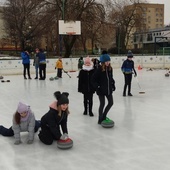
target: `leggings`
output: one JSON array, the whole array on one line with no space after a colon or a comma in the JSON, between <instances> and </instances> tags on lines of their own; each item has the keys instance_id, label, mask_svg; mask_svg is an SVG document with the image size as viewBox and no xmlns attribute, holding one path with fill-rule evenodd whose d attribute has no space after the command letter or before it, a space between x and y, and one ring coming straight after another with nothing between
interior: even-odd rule
<instances>
[{"instance_id":1,"label":"leggings","mask_svg":"<svg viewBox=\"0 0 170 170\"><path fill-rule=\"evenodd\" d=\"M106 116L113 104L113 98L112 94L108 95L99 95L100 106L99 107L99 121L105 120L106 118ZM108 102L107 106L106 106L104 110L105 102L105 96L107 98Z\"/></svg>"}]
</instances>

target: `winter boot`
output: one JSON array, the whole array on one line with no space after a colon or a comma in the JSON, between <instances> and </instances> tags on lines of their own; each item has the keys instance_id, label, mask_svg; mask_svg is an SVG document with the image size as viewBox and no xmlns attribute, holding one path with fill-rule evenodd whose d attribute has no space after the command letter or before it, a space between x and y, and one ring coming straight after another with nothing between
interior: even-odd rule
<instances>
[{"instance_id":1,"label":"winter boot","mask_svg":"<svg viewBox=\"0 0 170 170\"><path fill-rule=\"evenodd\" d=\"M98 124L102 124L101 123L103 120L103 113L101 116L99 113Z\"/></svg>"},{"instance_id":2,"label":"winter boot","mask_svg":"<svg viewBox=\"0 0 170 170\"><path fill-rule=\"evenodd\" d=\"M133 96L131 93L131 84L129 84L128 89L128 96Z\"/></svg>"},{"instance_id":3,"label":"winter boot","mask_svg":"<svg viewBox=\"0 0 170 170\"><path fill-rule=\"evenodd\" d=\"M87 103L88 105L87 101L84 101L84 111L83 115L87 115L88 106Z\"/></svg>"},{"instance_id":4,"label":"winter boot","mask_svg":"<svg viewBox=\"0 0 170 170\"><path fill-rule=\"evenodd\" d=\"M123 95L125 98L126 94L126 91L127 85L125 84L124 86Z\"/></svg>"},{"instance_id":5,"label":"winter boot","mask_svg":"<svg viewBox=\"0 0 170 170\"><path fill-rule=\"evenodd\" d=\"M89 101L89 116L93 117L94 115L92 111L93 102L91 101Z\"/></svg>"}]
</instances>

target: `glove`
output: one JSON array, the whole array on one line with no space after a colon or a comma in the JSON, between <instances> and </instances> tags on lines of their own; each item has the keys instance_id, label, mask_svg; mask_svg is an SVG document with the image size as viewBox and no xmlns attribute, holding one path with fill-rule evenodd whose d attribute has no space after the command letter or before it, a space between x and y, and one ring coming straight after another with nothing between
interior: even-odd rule
<instances>
[{"instance_id":1,"label":"glove","mask_svg":"<svg viewBox=\"0 0 170 170\"><path fill-rule=\"evenodd\" d=\"M56 71L56 66L55 69Z\"/></svg>"},{"instance_id":2,"label":"glove","mask_svg":"<svg viewBox=\"0 0 170 170\"><path fill-rule=\"evenodd\" d=\"M62 140L67 140L69 136L67 135L69 134L65 133L59 138Z\"/></svg>"},{"instance_id":3,"label":"glove","mask_svg":"<svg viewBox=\"0 0 170 170\"><path fill-rule=\"evenodd\" d=\"M27 144L32 144L33 142L33 140L29 140L28 139Z\"/></svg>"},{"instance_id":4,"label":"glove","mask_svg":"<svg viewBox=\"0 0 170 170\"><path fill-rule=\"evenodd\" d=\"M14 144L17 145L21 144L23 142L20 140L16 140Z\"/></svg>"},{"instance_id":5,"label":"glove","mask_svg":"<svg viewBox=\"0 0 170 170\"><path fill-rule=\"evenodd\" d=\"M137 74L135 74L134 77L137 77Z\"/></svg>"}]
</instances>

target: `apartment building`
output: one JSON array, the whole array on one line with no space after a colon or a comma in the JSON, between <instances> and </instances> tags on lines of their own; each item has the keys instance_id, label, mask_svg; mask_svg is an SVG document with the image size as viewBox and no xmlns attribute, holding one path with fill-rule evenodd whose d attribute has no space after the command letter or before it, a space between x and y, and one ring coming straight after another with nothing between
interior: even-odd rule
<instances>
[{"instance_id":1,"label":"apartment building","mask_svg":"<svg viewBox=\"0 0 170 170\"><path fill-rule=\"evenodd\" d=\"M142 14L144 21L143 19L146 29L150 30L148 29L163 28L164 26L164 4L148 4L143 3L139 4L142 9Z\"/></svg>"},{"instance_id":2,"label":"apartment building","mask_svg":"<svg viewBox=\"0 0 170 170\"><path fill-rule=\"evenodd\" d=\"M134 28L133 29L131 32L131 39L128 43L128 48L131 49L138 47L138 48L142 48L143 45L141 44L135 44L138 42L134 42L135 37L134 36L136 32L140 33L141 32L146 32L153 29L159 29L164 28L164 4L160 4L142 3L137 3L139 4L134 4L127 7L129 8L133 8L137 11L134 11L141 16L142 29L141 26L139 29L138 27Z\"/></svg>"}]
</instances>

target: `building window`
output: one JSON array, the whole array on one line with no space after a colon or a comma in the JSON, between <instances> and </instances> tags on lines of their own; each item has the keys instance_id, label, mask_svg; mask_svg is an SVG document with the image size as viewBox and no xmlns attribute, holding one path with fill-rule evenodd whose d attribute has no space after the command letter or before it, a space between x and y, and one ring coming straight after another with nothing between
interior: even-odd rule
<instances>
[{"instance_id":1,"label":"building window","mask_svg":"<svg viewBox=\"0 0 170 170\"><path fill-rule=\"evenodd\" d=\"M147 34L147 41L152 41L153 39L152 34Z\"/></svg>"},{"instance_id":2,"label":"building window","mask_svg":"<svg viewBox=\"0 0 170 170\"><path fill-rule=\"evenodd\" d=\"M140 35L140 42L143 42L143 35Z\"/></svg>"},{"instance_id":3,"label":"building window","mask_svg":"<svg viewBox=\"0 0 170 170\"><path fill-rule=\"evenodd\" d=\"M146 17L146 13L143 13L142 16L145 17Z\"/></svg>"},{"instance_id":4,"label":"building window","mask_svg":"<svg viewBox=\"0 0 170 170\"><path fill-rule=\"evenodd\" d=\"M147 7L146 9L144 6L143 11L147 11Z\"/></svg>"}]
</instances>

